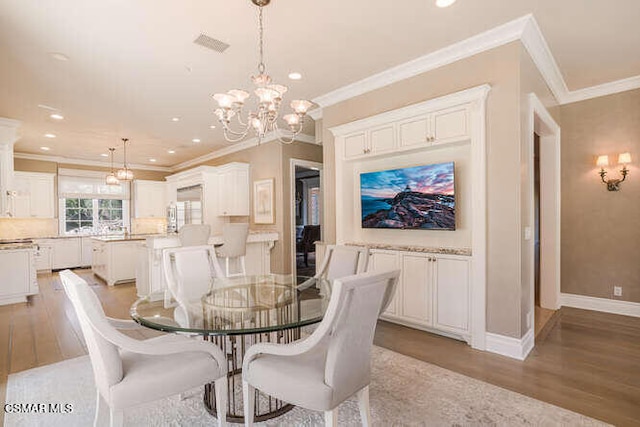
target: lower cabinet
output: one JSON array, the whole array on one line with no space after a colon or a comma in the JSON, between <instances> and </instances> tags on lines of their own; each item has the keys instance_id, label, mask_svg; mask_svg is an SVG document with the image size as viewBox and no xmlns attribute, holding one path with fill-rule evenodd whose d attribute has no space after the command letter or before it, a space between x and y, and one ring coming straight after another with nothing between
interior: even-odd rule
<instances>
[{"instance_id":1,"label":"lower cabinet","mask_svg":"<svg viewBox=\"0 0 640 427\"><path fill-rule=\"evenodd\" d=\"M61 269L74 268L82 265L81 260L82 256L81 239L73 237L74 238L66 238L54 239L53 256L53 269Z\"/></svg>"},{"instance_id":2,"label":"lower cabinet","mask_svg":"<svg viewBox=\"0 0 640 427\"><path fill-rule=\"evenodd\" d=\"M136 277L136 262L138 258L138 248L142 241L137 240L131 241L118 241L108 242L93 240L92 272L104 280L110 287L117 283L134 281Z\"/></svg>"},{"instance_id":3,"label":"lower cabinet","mask_svg":"<svg viewBox=\"0 0 640 427\"><path fill-rule=\"evenodd\" d=\"M386 310L381 317L389 321L440 333L467 341L470 341L470 261L468 257L461 256L373 249L371 252L370 269L376 271L383 270L400 269L401 273L394 297Z\"/></svg>"},{"instance_id":4,"label":"lower cabinet","mask_svg":"<svg viewBox=\"0 0 640 427\"><path fill-rule=\"evenodd\" d=\"M26 301L26 296L33 295L38 293L38 286L36 274L34 255L34 250L30 248L28 249L0 250L0 291L0 305L17 303Z\"/></svg>"}]
</instances>

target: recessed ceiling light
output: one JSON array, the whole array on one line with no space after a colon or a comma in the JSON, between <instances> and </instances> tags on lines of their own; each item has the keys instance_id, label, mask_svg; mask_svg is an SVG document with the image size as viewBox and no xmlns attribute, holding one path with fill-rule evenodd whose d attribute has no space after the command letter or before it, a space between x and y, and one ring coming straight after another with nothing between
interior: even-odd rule
<instances>
[{"instance_id":1,"label":"recessed ceiling light","mask_svg":"<svg viewBox=\"0 0 640 427\"><path fill-rule=\"evenodd\" d=\"M59 114L55 113L53 114L51 114L50 117L51 118L55 120L63 120L64 118L65 117Z\"/></svg>"},{"instance_id":2,"label":"recessed ceiling light","mask_svg":"<svg viewBox=\"0 0 640 427\"><path fill-rule=\"evenodd\" d=\"M43 146L39 148L44 151L49 151L50 149L50 147Z\"/></svg>"},{"instance_id":3,"label":"recessed ceiling light","mask_svg":"<svg viewBox=\"0 0 640 427\"><path fill-rule=\"evenodd\" d=\"M441 8L444 8L452 5L457 0L436 0L436 5Z\"/></svg>"},{"instance_id":4,"label":"recessed ceiling light","mask_svg":"<svg viewBox=\"0 0 640 427\"><path fill-rule=\"evenodd\" d=\"M158 161L154 158L150 158L149 161L151 162L155 162Z\"/></svg>"},{"instance_id":5,"label":"recessed ceiling light","mask_svg":"<svg viewBox=\"0 0 640 427\"><path fill-rule=\"evenodd\" d=\"M170 154L174 154L177 152L174 150L168 150L167 152Z\"/></svg>"},{"instance_id":6,"label":"recessed ceiling light","mask_svg":"<svg viewBox=\"0 0 640 427\"><path fill-rule=\"evenodd\" d=\"M180 121L180 118L178 117L174 117L171 119L173 122L177 122Z\"/></svg>"},{"instance_id":7,"label":"recessed ceiling light","mask_svg":"<svg viewBox=\"0 0 640 427\"><path fill-rule=\"evenodd\" d=\"M287 76L292 80L300 80L302 77L301 73L297 72L292 72Z\"/></svg>"},{"instance_id":8,"label":"recessed ceiling light","mask_svg":"<svg viewBox=\"0 0 640 427\"><path fill-rule=\"evenodd\" d=\"M200 143L201 141L200 139L196 138L192 139L192 142L195 143Z\"/></svg>"},{"instance_id":9,"label":"recessed ceiling light","mask_svg":"<svg viewBox=\"0 0 640 427\"><path fill-rule=\"evenodd\" d=\"M101 153L100 156L103 157L109 157L109 154L103 153Z\"/></svg>"},{"instance_id":10,"label":"recessed ceiling light","mask_svg":"<svg viewBox=\"0 0 640 427\"><path fill-rule=\"evenodd\" d=\"M48 134L44 134L44 137L49 138L56 138L56 135L51 133L46 133Z\"/></svg>"},{"instance_id":11,"label":"recessed ceiling light","mask_svg":"<svg viewBox=\"0 0 640 427\"><path fill-rule=\"evenodd\" d=\"M50 55L55 59L61 61L68 61L69 59L70 58L66 55L62 53L58 52L51 52Z\"/></svg>"},{"instance_id":12,"label":"recessed ceiling light","mask_svg":"<svg viewBox=\"0 0 640 427\"><path fill-rule=\"evenodd\" d=\"M215 125L211 125L210 128L210 129L214 129L217 127Z\"/></svg>"}]
</instances>

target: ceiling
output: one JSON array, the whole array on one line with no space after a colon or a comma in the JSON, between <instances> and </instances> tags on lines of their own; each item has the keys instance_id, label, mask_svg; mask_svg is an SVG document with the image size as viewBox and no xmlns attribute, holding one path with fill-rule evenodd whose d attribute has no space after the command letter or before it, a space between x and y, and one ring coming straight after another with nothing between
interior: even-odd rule
<instances>
[{"instance_id":1,"label":"ceiling","mask_svg":"<svg viewBox=\"0 0 640 427\"><path fill-rule=\"evenodd\" d=\"M250 76L255 73L257 60L257 10L249 0L110 0L1 0L0 5L0 116L23 121L15 152L43 154L95 161L107 160L99 156L125 136L131 139L130 161L141 164L170 166L227 146L214 118L212 94L236 87L250 89ZM452 44L529 13L533 13L570 91L625 78L640 75L640 0L593 1L575 0L459 0L446 10L435 7L434 0L404 0L400 3L383 0L274 0L265 10L266 66L275 81L290 86L286 99L302 98L311 99L384 70ZM201 31L231 45L222 55L192 43ZM61 122L48 118L52 111L41 106L52 107L66 117ZM304 79L293 82L286 77L290 71L300 71ZM50 54L57 52L68 56L68 61L59 61ZM56 139L44 138L45 133L55 133ZM118 150L115 158L121 162L122 150ZM47 146L52 149L45 153L39 147ZM313 133L312 123L305 132Z\"/></svg>"}]
</instances>

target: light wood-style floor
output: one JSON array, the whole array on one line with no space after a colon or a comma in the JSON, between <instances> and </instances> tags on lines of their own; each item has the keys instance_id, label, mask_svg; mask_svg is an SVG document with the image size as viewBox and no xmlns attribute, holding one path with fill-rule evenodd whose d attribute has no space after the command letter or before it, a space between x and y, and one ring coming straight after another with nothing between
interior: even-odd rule
<instances>
[{"instance_id":1,"label":"light wood-style floor","mask_svg":"<svg viewBox=\"0 0 640 427\"><path fill-rule=\"evenodd\" d=\"M386 322L379 322L375 340L376 344L415 358L620 426L640 426L640 319L581 310L563 308L559 319L541 342L537 342L532 354L523 362L472 349L464 343ZM4 406L6 383L8 374L84 355L86 351L75 314L60 285L57 274L39 276L40 294L32 298L29 303L0 306L0 401ZM127 319L130 305L135 299L135 286L131 283L110 288L96 278L87 270L77 270L94 288L102 301L107 315ZM144 339L158 334L153 331L143 334L133 331L133 336ZM0 425L4 413L0 410Z\"/></svg>"}]
</instances>

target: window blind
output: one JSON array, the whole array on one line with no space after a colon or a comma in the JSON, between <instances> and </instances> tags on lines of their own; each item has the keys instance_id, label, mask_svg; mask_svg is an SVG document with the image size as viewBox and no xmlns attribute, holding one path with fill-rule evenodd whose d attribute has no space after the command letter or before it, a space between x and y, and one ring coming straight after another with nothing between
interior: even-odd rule
<instances>
[{"instance_id":1,"label":"window blind","mask_svg":"<svg viewBox=\"0 0 640 427\"><path fill-rule=\"evenodd\" d=\"M88 176L87 171L79 171L78 175L74 175L71 170L67 170L62 174L58 173L58 198L109 199L130 200L130 183L121 181L120 185L107 185L105 182L106 173L91 174L94 176Z\"/></svg>"}]
</instances>

